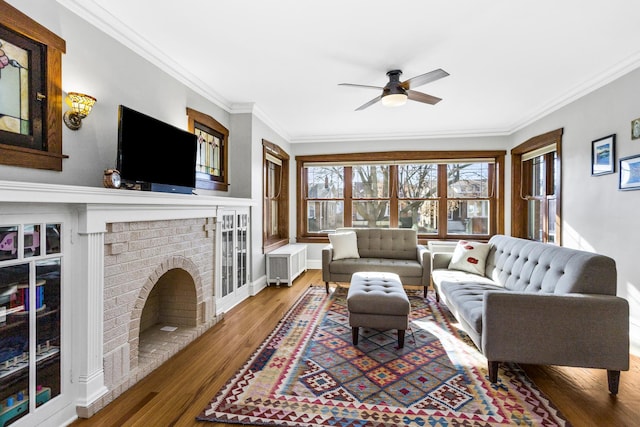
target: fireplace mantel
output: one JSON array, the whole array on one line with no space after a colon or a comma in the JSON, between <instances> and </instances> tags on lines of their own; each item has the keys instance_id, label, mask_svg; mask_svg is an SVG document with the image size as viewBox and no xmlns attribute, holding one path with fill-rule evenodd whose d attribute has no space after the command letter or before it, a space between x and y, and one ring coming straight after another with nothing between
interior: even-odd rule
<instances>
[{"instance_id":1,"label":"fireplace mantel","mask_svg":"<svg viewBox=\"0 0 640 427\"><path fill-rule=\"evenodd\" d=\"M101 221L108 222L157 219L187 218L200 216L204 212L210 213L212 208L231 206L256 206L255 202L250 199L196 195L191 195L92 187L8 181L0 181L0 203L55 204L66 204L84 206L92 220L88 225L95 226Z\"/></svg>"},{"instance_id":2,"label":"fireplace mantel","mask_svg":"<svg viewBox=\"0 0 640 427\"><path fill-rule=\"evenodd\" d=\"M93 187L9 181L0 181L0 223L10 224L61 221L68 223L66 233L67 245L64 254L64 292L72 297L67 297L67 313L62 316L67 344L66 353L70 359L69 367L71 372L67 386L63 388L65 397L40 408L40 417L63 422L75 417L76 413L90 417L94 407L100 409L104 397L106 403L107 389L105 385L103 358L104 333L103 325L105 277L105 234L110 223L117 223L172 220L216 217L219 209L239 207L248 208L258 206L252 199L163 193ZM63 371L63 377L70 375Z\"/></svg>"}]
</instances>

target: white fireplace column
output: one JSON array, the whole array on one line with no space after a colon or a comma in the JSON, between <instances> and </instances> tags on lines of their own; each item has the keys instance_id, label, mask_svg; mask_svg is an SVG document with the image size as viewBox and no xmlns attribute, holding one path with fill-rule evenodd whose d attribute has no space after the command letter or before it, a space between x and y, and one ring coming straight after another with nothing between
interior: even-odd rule
<instances>
[{"instance_id":1,"label":"white fireplace column","mask_svg":"<svg viewBox=\"0 0 640 427\"><path fill-rule=\"evenodd\" d=\"M72 313L74 350L72 354L72 380L76 387L76 405L79 414L89 410L88 408L109 391L104 383L103 355L104 271L104 235L106 231L106 225L101 221L94 221L90 216L90 211L86 209L79 213L77 234L72 231L73 259L75 274L72 281L73 302ZM82 415L89 416L93 414L87 413Z\"/></svg>"}]
</instances>

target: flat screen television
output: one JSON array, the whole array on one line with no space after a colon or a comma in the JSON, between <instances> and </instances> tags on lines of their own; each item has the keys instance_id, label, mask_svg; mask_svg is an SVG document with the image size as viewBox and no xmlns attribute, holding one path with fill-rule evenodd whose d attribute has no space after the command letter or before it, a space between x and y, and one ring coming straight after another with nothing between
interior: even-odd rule
<instances>
[{"instance_id":1,"label":"flat screen television","mask_svg":"<svg viewBox=\"0 0 640 427\"><path fill-rule=\"evenodd\" d=\"M197 138L194 134L154 118L125 106L120 105L118 115L118 143L117 166L124 185L130 187L135 186L145 190L191 194L195 185L195 170Z\"/></svg>"}]
</instances>

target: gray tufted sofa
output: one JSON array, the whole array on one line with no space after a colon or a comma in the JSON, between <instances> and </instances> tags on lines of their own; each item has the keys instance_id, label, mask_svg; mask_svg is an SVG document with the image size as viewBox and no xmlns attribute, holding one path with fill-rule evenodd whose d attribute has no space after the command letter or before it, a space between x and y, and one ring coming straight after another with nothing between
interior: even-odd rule
<instances>
[{"instance_id":1,"label":"gray tufted sofa","mask_svg":"<svg viewBox=\"0 0 640 427\"><path fill-rule=\"evenodd\" d=\"M607 256L497 234L490 239L491 248L487 258L484 276L447 269L452 253L432 253L432 279L437 295L445 304L487 359L490 380L496 383L499 362L512 362L528 364L557 365L607 369L610 394L618 394L620 371L629 369L629 306L626 300L616 296L617 275L615 261Z\"/></svg>"},{"instance_id":2,"label":"gray tufted sofa","mask_svg":"<svg viewBox=\"0 0 640 427\"><path fill-rule=\"evenodd\" d=\"M357 236L357 244L360 258L333 260L333 252L331 244L322 249L322 275L328 292L328 282L350 282L353 273L365 271L390 272L399 275L403 285L419 285L424 286L424 295L426 296L430 280L430 266L431 258L430 253L425 246L418 244L417 231L412 229L350 228L341 228L336 232L355 231Z\"/></svg>"}]
</instances>

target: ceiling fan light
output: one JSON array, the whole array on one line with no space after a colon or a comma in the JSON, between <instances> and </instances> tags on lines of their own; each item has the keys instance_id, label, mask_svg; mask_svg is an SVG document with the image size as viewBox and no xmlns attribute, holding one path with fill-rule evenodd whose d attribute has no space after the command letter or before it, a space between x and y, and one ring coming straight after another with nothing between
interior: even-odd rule
<instances>
[{"instance_id":1,"label":"ceiling fan light","mask_svg":"<svg viewBox=\"0 0 640 427\"><path fill-rule=\"evenodd\" d=\"M382 105L386 107L396 107L404 105L407 101L408 98L406 94L400 93L395 94L391 94L384 96L381 100Z\"/></svg>"}]
</instances>

